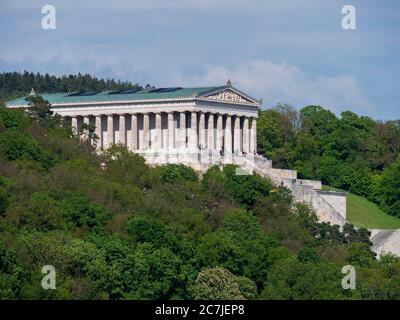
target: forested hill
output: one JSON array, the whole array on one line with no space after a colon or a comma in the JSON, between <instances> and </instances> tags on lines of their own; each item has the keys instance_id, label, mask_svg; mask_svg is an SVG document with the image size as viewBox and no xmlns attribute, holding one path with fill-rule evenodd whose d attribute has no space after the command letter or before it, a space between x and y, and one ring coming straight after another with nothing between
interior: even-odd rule
<instances>
[{"instance_id":1,"label":"forested hill","mask_svg":"<svg viewBox=\"0 0 400 320\"><path fill-rule=\"evenodd\" d=\"M6 72L0 73L0 100L4 101L28 95L32 88L38 93L47 92L63 92L99 90L109 90L129 88L137 88L141 86L136 83L116 81L112 79L99 79L88 74L83 74L79 73L75 75L64 75L59 77L47 74L34 73L26 71L22 73L16 72Z\"/></svg>"},{"instance_id":2,"label":"forested hill","mask_svg":"<svg viewBox=\"0 0 400 320\"><path fill-rule=\"evenodd\" d=\"M378 121L365 116L360 116L350 111L342 112L339 117L329 110L318 106L307 106L298 111L289 105L281 104L277 106L261 112L257 123L258 145L258 150L268 158L273 160L274 167L296 169L300 177L321 180L325 184L338 188L343 189L364 197L376 203L388 214L400 217L400 119L387 121Z\"/></svg>"},{"instance_id":3,"label":"forested hill","mask_svg":"<svg viewBox=\"0 0 400 320\"><path fill-rule=\"evenodd\" d=\"M338 116L329 110L319 106L307 106L298 111L289 105L281 104L266 110L261 110L257 126L258 144L258 151L273 161L274 167L299 170L299 177L320 180L325 184L348 191L366 198L375 203L388 214L400 217L400 120L379 121L347 111ZM136 83L116 81L112 79L99 79L88 74L66 75L59 77L25 71L23 73L13 72L0 72L0 102L26 95L33 89L37 92L64 92L88 90L106 90L141 87Z\"/></svg>"},{"instance_id":4,"label":"forested hill","mask_svg":"<svg viewBox=\"0 0 400 320\"><path fill-rule=\"evenodd\" d=\"M91 146L77 137L62 119L50 115L49 106L40 99L32 99L35 104L28 114L22 110L0 107L0 298L5 299L400 299L400 258L385 256L377 262L370 249L367 230L345 225L343 232L327 223L318 223L315 215L309 207L294 202L287 188L273 186L270 181L257 175L236 175L232 164L222 168L212 167L201 178L190 168L179 165L169 165L153 168L146 165L144 159L119 145L114 146L103 155L98 155ZM55 290L43 290L41 283L43 277L42 268L46 265L54 266L57 274ZM341 285L344 274L340 271L348 263L356 268L356 290L346 290Z\"/></svg>"}]
</instances>

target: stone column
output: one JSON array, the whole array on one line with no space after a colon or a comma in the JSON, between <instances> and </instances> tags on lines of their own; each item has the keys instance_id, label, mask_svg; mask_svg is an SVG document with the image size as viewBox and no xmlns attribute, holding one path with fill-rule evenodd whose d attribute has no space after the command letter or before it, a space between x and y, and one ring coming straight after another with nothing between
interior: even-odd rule
<instances>
[{"instance_id":1,"label":"stone column","mask_svg":"<svg viewBox=\"0 0 400 320\"><path fill-rule=\"evenodd\" d=\"M197 124L197 113L195 112L191 112L191 126L189 138L189 143L191 150L195 151L196 150L198 149L198 143Z\"/></svg>"},{"instance_id":2,"label":"stone column","mask_svg":"<svg viewBox=\"0 0 400 320\"><path fill-rule=\"evenodd\" d=\"M156 151L159 152L161 149L162 144L162 140L161 121L161 113L158 113L154 116L156 117L155 120L155 146L154 146Z\"/></svg>"},{"instance_id":3,"label":"stone column","mask_svg":"<svg viewBox=\"0 0 400 320\"><path fill-rule=\"evenodd\" d=\"M137 150L138 148L138 127L137 114L132 114L131 117L131 149L133 150Z\"/></svg>"},{"instance_id":4,"label":"stone column","mask_svg":"<svg viewBox=\"0 0 400 320\"><path fill-rule=\"evenodd\" d=\"M143 143L141 149L145 150L149 149L150 144L150 140L149 123L149 115L150 114L146 113L144 114L143 115Z\"/></svg>"},{"instance_id":5,"label":"stone column","mask_svg":"<svg viewBox=\"0 0 400 320\"><path fill-rule=\"evenodd\" d=\"M71 116L71 126L74 132L77 133L78 133L78 120L77 116L73 116L72 118Z\"/></svg>"},{"instance_id":6,"label":"stone column","mask_svg":"<svg viewBox=\"0 0 400 320\"><path fill-rule=\"evenodd\" d=\"M180 150L184 149L186 146L186 112L181 112L180 115L180 122L179 127L180 125L179 132L179 144L178 146Z\"/></svg>"},{"instance_id":7,"label":"stone column","mask_svg":"<svg viewBox=\"0 0 400 320\"><path fill-rule=\"evenodd\" d=\"M107 147L110 147L114 142L114 132L113 119L113 115L108 115L107 118Z\"/></svg>"},{"instance_id":8,"label":"stone column","mask_svg":"<svg viewBox=\"0 0 400 320\"><path fill-rule=\"evenodd\" d=\"M174 121L173 116L174 116L173 112L169 112L171 113L168 113L168 139L167 148L170 152L171 151L174 149Z\"/></svg>"},{"instance_id":9,"label":"stone column","mask_svg":"<svg viewBox=\"0 0 400 320\"><path fill-rule=\"evenodd\" d=\"M206 134L205 117L205 113L201 112L200 114L199 123L199 145L201 146L202 150L206 147L207 143Z\"/></svg>"},{"instance_id":10,"label":"stone column","mask_svg":"<svg viewBox=\"0 0 400 320\"><path fill-rule=\"evenodd\" d=\"M248 153L249 153L249 119L246 117L245 116L243 123L243 152Z\"/></svg>"},{"instance_id":11,"label":"stone column","mask_svg":"<svg viewBox=\"0 0 400 320\"><path fill-rule=\"evenodd\" d=\"M96 117L95 115L95 134L97 135L98 139L97 144L97 148L101 148L102 146L102 134L101 119L101 115L97 115Z\"/></svg>"},{"instance_id":12,"label":"stone column","mask_svg":"<svg viewBox=\"0 0 400 320\"><path fill-rule=\"evenodd\" d=\"M223 118L222 114L217 114L217 121L216 140L216 148L218 151L222 150L223 136Z\"/></svg>"},{"instance_id":13,"label":"stone column","mask_svg":"<svg viewBox=\"0 0 400 320\"><path fill-rule=\"evenodd\" d=\"M214 116L211 112L209 115L208 122L208 142L207 147L209 150L213 150L214 148Z\"/></svg>"},{"instance_id":14,"label":"stone column","mask_svg":"<svg viewBox=\"0 0 400 320\"><path fill-rule=\"evenodd\" d=\"M86 128L83 131L83 138L84 140L88 140L89 138L89 125L90 121L89 120L89 116L84 116L83 119L83 124L84 124Z\"/></svg>"},{"instance_id":15,"label":"stone column","mask_svg":"<svg viewBox=\"0 0 400 320\"><path fill-rule=\"evenodd\" d=\"M257 152L257 131L256 122L256 118L253 118L251 122L251 148L250 152L255 155Z\"/></svg>"},{"instance_id":16,"label":"stone column","mask_svg":"<svg viewBox=\"0 0 400 320\"><path fill-rule=\"evenodd\" d=\"M235 116L234 121L234 153L240 154L241 150L241 138L240 121L240 117L239 116Z\"/></svg>"},{"instance_id":17,"label":"stone column","mask_svg":"<svg viewBox=\"0 0 400 320\"><path fill-rule=\"evenodd\" d=\"M119 142L124 145L126 145L126 120L125 115L120 115L119 118Z\"/></svg>"},{"instance_id":18,"label":"stone column","mask_svg":"<svg viewBox=\"0 0 400 320\"><path fill-rule=\"evenodd\" d=\"M225 135L224 152L227 153L232 153L232 126L231 128L232 122L232 117L229 115L227 115L226 120L225 131Z\"/></svg>"}]
</instances>

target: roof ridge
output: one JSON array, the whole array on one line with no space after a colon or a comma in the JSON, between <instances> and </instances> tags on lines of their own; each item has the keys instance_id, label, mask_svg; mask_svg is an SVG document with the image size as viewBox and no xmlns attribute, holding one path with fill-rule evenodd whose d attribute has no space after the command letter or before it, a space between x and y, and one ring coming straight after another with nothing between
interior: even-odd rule
<instances>
[{"instance_id":1,"label":"roof ridge","mask_svg":"<svg viewBox=\"0 0 400 320\"><path fill-rule=\"evenodd\" d=\"M122 89L107 89L105 90L76 90L68 91L48 92L40 92L42 93L37 92L36 94L39 95L64 94L69 94L79 92L99 91L99 93L105 92L109 92L117 90L124 90ZM212 89L225 87L225 85L211 85L209 86L200 86L186 87L182 87L177 90L197 89L203 89L208 88ZM150 90L142 87L138 92L143 91L148 91ZM158 88L170 88L168 87L155 87ZM128 89L130 88L125 88Z\"/></svg>"},{"instance_id":2,"label":"roof ridge","mask_svg":"<svg viewBox=\"0 0 400 320\"><path fill-rule=\"evenodd\" d=\"M181 87L175 91L153 92L148 88L144 88L142 87L136 91L131 93L118 93L111 95L108 93L126 89L87 90L81 90L61 92L49 92L37 93L38 96L41 96L52 104L59 104L90 103L120 101L128 101L135 100L137 101L178 99L195 98L204 94L224 89L227 85L212 85L210 86L195 86ZM6 105L14 106L18 105L22 106L27 105L26 95L12 100L6 101ZM75 93L93 92L96 91L96 93L89 95L82 94L82 95ZM171 89L176 87L167 87Z\"/></svg>"}]
</instances>

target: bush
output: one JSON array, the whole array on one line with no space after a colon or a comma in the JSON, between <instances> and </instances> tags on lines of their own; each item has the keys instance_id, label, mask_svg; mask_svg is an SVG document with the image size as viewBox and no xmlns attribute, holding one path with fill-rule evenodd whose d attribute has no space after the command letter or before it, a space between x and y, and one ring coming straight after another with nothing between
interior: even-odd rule
<instances>
[{"instance_id":1,"label":"bush","mask_svg":"<svg viewBox=\"0 0 400 320\"><path fill-rule=\"evenodd\" d=\"M374 261L375 254L371 251L368 245L364 243L359 243L355 242L357 243L352 243L347 247L348 251L347 256L347 261L351 264L356 265L362 267L368 267L372 265Z\"/></svg>"},{"instance_id":2,"label":"bush","mask_svg":"<svg viewBox=\"0 0 400 320\"><path fill-rule=\"evenodd\" d=\"M7 160L31 160L39 163L42 168L46 169L50 168L54 164L54 160L52 156L49 152L42 149L40 147L38 144L28 133L22 132L14 128L11 128L0 134L0 151L3 153Z\"/></svg>"},{"instance_id":3,"label":"bush","mask_svg":"<svg viewBox=\"0 0 400 320\"><path fill-rule=\"evenodd\" d=\"M256 218L250 213L242 209L234 209L226 212L222 220L221 225L221 229L231 232L236 238L241 239L256 239L262 237L262 230Z\"/></svg>"},{"instance_id":4,"label":"bush","mask_svg":"<svg viewBox=\"0 0 400 320\"><path fill-rule=\"evenodd\" d=\"M95 228L104 227L107 222L111 217L111 213L106 209L99 204L90 202L83 194L74 192L67 195L66 198L61 201L60 206L61 213L66 223L70 228L77 227L86 226L90 228Z\"/></svg>"},{"instance_id":5,"label":"bush","mask_svg":"<svg viewBox=\"0 0 400 320\"><path fill-rule=\"evenodd\" d=\"M203 187L207 188L210 182L223 184L228 191L231 197L240 205L249 210L256 202L259 198L268 195L270 190L272 189L272 183L267 179L256 174L238 175L236 171L238 167L234 165L225 165L221 173L219 168L214 166L208 169L203 178Z\"/></svg>"},{"instance_id":6,"label":"bush","mask_svg":"<svg viewBox=\"0 0 400 320\"><path fill-rule=\"evenodd\" d=\"M133 241L142 243L147 242L157 247L170 246L172 245L173 241L172 235L168 232L163 224L156 220L148 216L142 215L136 215L129 220L127 224L127 231Z\"/></svg>"},{"instance_id":7,"label":"bush","mask_svg":"<svg viewBox=\"0 0 400 320\"><path fill-rule=\"evenodd\" d=\"M340 287L340 282L343 277L338 266L330 262L313 263L309 262L301 262L293 257L278 262L269 270L268 279L264 288L260 295L261 299L286 300L319 300L324 299L328 300L341 299L346 299L345 291ZM350 291L348 294L351 295Z\"/></svg>"},{"instance_id":8,"label":"bush","mask_svg":"<svg viewBox=\"0 0 400 320\"><path fill-rule=\"evenodd\" d=\"M28 227L32 227L38 230L48 230L59 229L63 227L63 222L62 217L60 211L59 204L51 197L46 193L42 193L38 192L32 194L30 198L26 212L23 221Z\"/></svg>"},{"instance_id":9,"label":"bush","mask_svg":"<svg viewBox=\"0 0 400 320\"><path fill-rule=\"evenodd\" d=\"M223 172L226 178L226 186L235 200L241 205L248 209L254 205L259 197L268 195L270 190L272 189L272 185L269 180L260 176L256 174L242 175L237 175L236 172L237 167L232 165L227 165L223 167Z\"/></svg>"},{"instance_id":10,"label":"bush","mask_svg":"<svg viewBox=\"0 0 400 320\"><path fill-rule=\"evenodd\" d=\"M164 165L159 168L160 172L161 180L164 183L171 183L173 184L178 182L179 181L187 181L196 182L198 181L198 177L196 172L190 167L180 164L167 164L165 165Z\"/></svg>"},{"instance_id":11,"label":"bush","mask_svg":"<svg viewBox=\"0 0 400 320\"><path fill-rule=\"evenodd\" d=\"M320 262L320 257L316 251L312 248L308 247L303 247L298 253L298 258L300 262L309 262L316 263Z\"/></svg>"},{"instance_id":12,"label":"bush","mask_svg":"<svg viewBox=\"0 0 400 320\"><path fill-rule=\"evenodd\" d=\"M181 299L187 297L185 291L191 278L194 277L192 268L183 261L168 248L157 248L147 243L138 246L132 258L134 263L130 271L130 278L127 284L127 293L124 297L130 299Z\"/></svg>"},{"instance_id":13,"label":"bush","mask_svg":"<svg viewBox=\"0 0 400 320\"><path fill-rule=\"evenodd\" d=\"M0 119L3 124L6 128L13 128L22 127L28 124L29 122L29 118L25 116L24 111L23 109L10 109L3 106L0 106Z\"/></svg>"}]
</instances>

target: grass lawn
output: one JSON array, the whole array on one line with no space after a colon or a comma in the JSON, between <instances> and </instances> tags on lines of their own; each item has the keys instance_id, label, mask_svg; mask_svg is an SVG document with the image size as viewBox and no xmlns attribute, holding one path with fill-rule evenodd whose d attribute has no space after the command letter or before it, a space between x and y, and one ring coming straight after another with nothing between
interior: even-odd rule
<instances>
[{"instance_id":1,"label":"grass lawn","mask_svg":"<svg viewBox=\"0 0 400 320\"><path fill-rule=\"evenodd\" d=\"M347 202L347 220L351 222L354 225L360 227L382 229L400 229L400 218L395 217L389 215L385 213L375 204L360 196L354 194L348 193ZM341 191L341 190L328 186L323 186L323 189L328 190L332 190Z\"/></svg>"}]
</instances>

